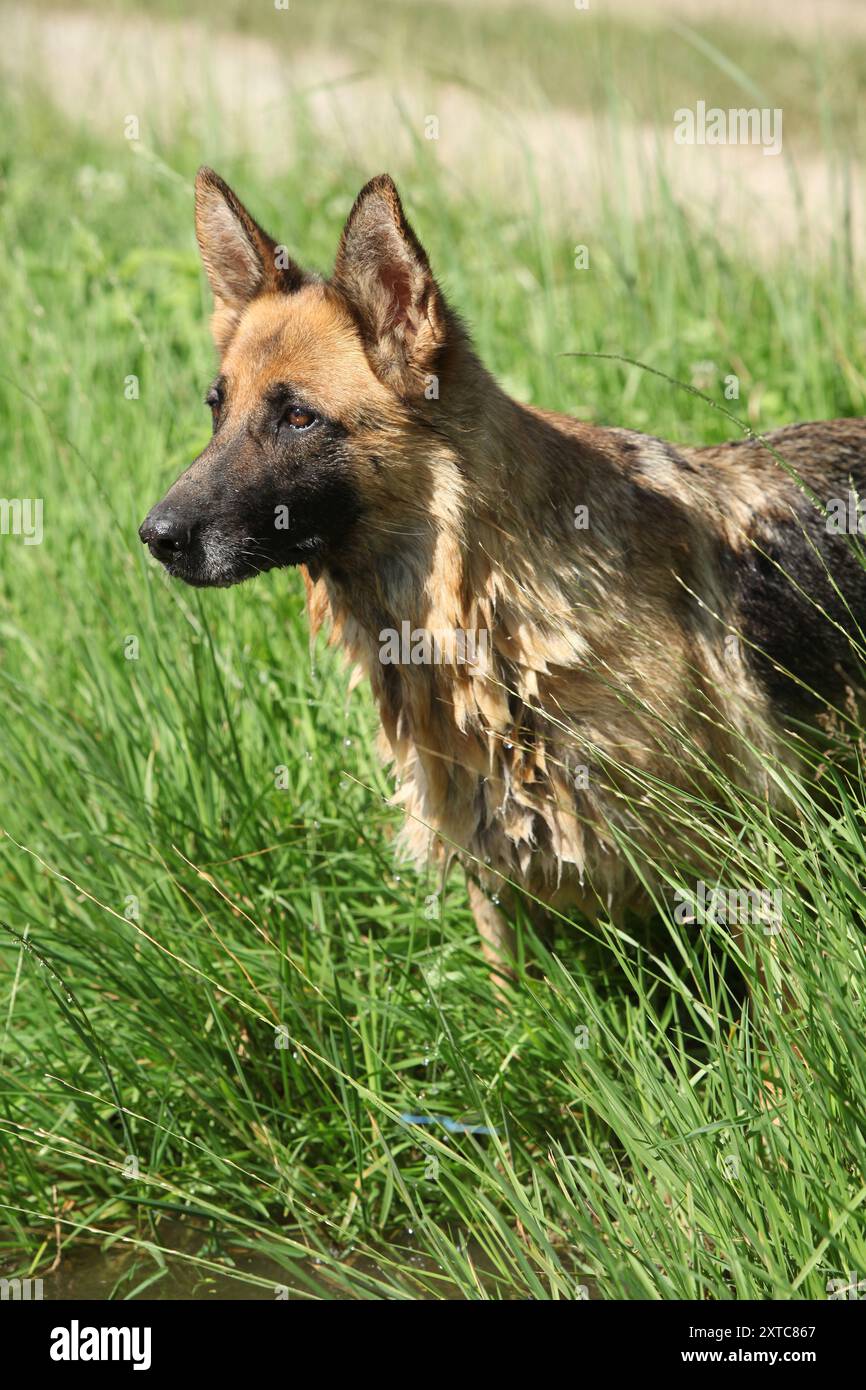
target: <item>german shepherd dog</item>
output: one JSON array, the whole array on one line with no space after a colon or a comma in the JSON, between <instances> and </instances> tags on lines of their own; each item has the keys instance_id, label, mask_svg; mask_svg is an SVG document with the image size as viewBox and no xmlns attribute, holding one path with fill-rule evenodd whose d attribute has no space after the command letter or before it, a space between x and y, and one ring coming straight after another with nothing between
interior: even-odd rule
<instances>
[{"instance_id":1,"label":"german shepherd dog","mask_svg":"<svg viewBox=\"0 0 866 1390\"><path fill-rule=\"evenodd\" d=\"M542 905L618 913L639 900L633 858L674 834L646 789L659 786L713 795L705 770L721 769L748 793L773 796L767 765L792 762L792 725L844 704L858 684L855 633L866 620L866 575L847 536L828 528L826 504L866 481L866 420L802 424L716 447L679 447L627 429L598 427L511 400L477 359L464 324L444 298L388 175L363 187L347 219L330 279L305 271L261 229L222 178L204 167L196 180L196 233L215 303L212 327L221 365L206 398L213 415L213 439L146 517L139 535L170 575L197 586L229 586L274 568L300 566L313 632L326 625L371 684L406 818L405 839L411 854L462 857L485 953L499 967L515 951L502 882L520 886Z\"/></svg>"}]
</instances>

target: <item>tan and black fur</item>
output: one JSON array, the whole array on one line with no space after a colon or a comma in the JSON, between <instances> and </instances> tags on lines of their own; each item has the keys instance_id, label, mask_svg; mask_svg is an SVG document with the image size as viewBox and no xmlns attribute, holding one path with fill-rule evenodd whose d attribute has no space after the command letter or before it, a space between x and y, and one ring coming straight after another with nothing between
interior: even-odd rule
<instances>
[{"instance_id":1,"label":"tan and black fur","mask_svg":"<svg viewBox=\"0 0 866 1390\"><path fill-rule=\"evenodd\" d=\"M845 633L866 619L866 579L845 537L830 537L807 490L826 500L862 483L866 474L866 421L848 420L793 426L769 437L710 448L678 448L641 433L592 426L511 400L479 362L462 323L446 303L387 175L364 187L347 220L330 280L305 273L267 236L213 171L201 170L196 185L196 232L215 300L213 329L222 364L211 394L215 433L209 445L146 518L140 534L172 574L194 584L231 584L272 567L303 565L312 627L326 626L371 685L406 816L405 843L416 857L457 847L468 869L473 907L489 953L501 957L513 944L490 894L504 875L547 904L616 911L634 900L637 884L620 841L649 848L670 829L634 812L636 794L657 780L695 790L710 766L767 795L765 759L788 756L790 719L811 719L824 702L840 703L858 679ZM382 664L381 633L408 622L413 630L489 632L486 660L476 663ZM585 530L575 527L575 507L587 507Z\"/></svg>"}]
</instances>

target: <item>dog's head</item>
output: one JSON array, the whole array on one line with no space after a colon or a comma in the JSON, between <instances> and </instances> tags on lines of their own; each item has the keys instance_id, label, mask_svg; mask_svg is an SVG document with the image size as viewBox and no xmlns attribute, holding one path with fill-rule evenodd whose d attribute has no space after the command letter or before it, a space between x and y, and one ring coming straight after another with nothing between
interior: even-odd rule
<instances>
[{"instance_id":1,"label":"dog's head","mask_svg":"<svg viewBox=\"0 0 866 1390\"><path fill-rule=\"evenodd\" d=\"M425 468L436 441L437 371L458 329L432 277L426 254L406 221L395 186L387 175L371 180L358 196L344 229L330 281L304 272L256 222L228 187L212 170L202 169L196 180L196 234L215 302L212 329L221 360L219 372L206 396L214 420L211 442L144 519L139 536L172 575L197 586L230 585L272 568L304 563L313 568L375 556L418 515L425 490Z\"/></svg>"}]
</instances>

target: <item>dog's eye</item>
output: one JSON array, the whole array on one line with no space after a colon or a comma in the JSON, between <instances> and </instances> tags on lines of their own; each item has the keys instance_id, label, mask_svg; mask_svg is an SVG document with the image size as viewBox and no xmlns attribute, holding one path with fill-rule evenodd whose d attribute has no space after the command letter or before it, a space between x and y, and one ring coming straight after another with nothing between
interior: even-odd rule
<instances>
[{"instance_id":1,"label":"dog's eye","mask_svg":"<svg viewBox=\"0 0 866 1390\"><path fill-rule=\"evenodd\" d=\"M293 406L288 411L286 417L287 422L292 429L299 430L305 430L309 428L317 422L318 418L315 413L300 406Z\"/></svg>"}]
</instances>

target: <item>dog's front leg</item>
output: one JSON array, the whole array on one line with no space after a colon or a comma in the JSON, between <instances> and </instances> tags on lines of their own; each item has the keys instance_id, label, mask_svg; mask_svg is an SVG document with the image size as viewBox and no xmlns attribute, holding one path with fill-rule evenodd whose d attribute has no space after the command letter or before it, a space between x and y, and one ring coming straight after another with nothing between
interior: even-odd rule
<instances>
[{"instance_id":1,"label":"dog's front leg","mask_svg":"<svg viewBox=\"0 0 866 1390\"><path fill-rule=\"evenodd\" d=\"M515 965L516 955L516 935L500 908L494 904L481 887L472 877L466 876L470 903L481 940L482 951L491 969L491 976L497 989L502 990L512 983L516 977Z\"/></svg>"}]
</instances>

